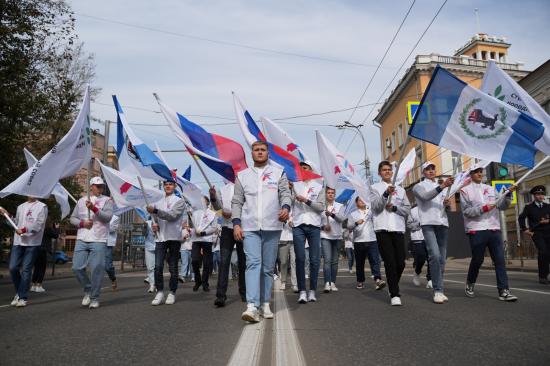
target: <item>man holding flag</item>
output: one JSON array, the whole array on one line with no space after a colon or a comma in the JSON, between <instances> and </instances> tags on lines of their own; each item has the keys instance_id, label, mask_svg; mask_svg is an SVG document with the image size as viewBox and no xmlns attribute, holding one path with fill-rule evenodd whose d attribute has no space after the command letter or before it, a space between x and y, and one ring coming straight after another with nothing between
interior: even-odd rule
<instances>
[{"instance_id":1,"label":"man holding flag","mask_svg":"<svg viewBox=\"0 0 550 366\"><path fill-rule=\"evenodd\" d=\"M291 195L286 176L282 169L268 164L268 145L262 141L256 141L252 146L252 158L255 165L239 172L236 179L232 201L232 218L235 241L243 241L244 250L246 255L246 285L247 309L242 315L242 319L249 322L259 322L258 308L262 305L262 316L267 319L274 317L269 305L273 282L273 271L277 257L278 243L282 228L282 223L288 220L291 202Z\"/></svg>"},{"instance_id":2,"label":"man holding flag","mask_svg":"<svg viewBox=\"0 0 550 366\"><path fill-rule=\"evenodd\" d=\"M87 306L91 309L98 308L101 285L105 263L105 256L106 246L109 230L109 223L113 214L113 200L103 194L105 184L102 178L98 176L91 178L89 183L90 187L91 195L87 197L86 196L79 199L71 215L70 220L72 225L78 227L77 236L77 241L73 257L73 270L84 291L84 296L82 302L82 306ZM87 266L90 266L91 281L86 271Z\"/></svg>"}]
</instances>

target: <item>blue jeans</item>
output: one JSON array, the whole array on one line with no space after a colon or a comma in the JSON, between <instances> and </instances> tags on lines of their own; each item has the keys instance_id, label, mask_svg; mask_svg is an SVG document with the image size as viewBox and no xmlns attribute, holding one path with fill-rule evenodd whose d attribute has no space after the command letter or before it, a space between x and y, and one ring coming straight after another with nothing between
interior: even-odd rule
<instances>
[{"instance_id":1,"label":"blue jeans","mask_svg":"<svg viewBox=\"0 0 550 366\"><path fill-rule=\"evenodd\" d=\"M299 291L306 291L305 274L305 247L306 239L309 244L309 267L310 273L309 277L310 283L310 290L316 290L320 259L320 227L303 224L293 228L293 235L294 249L296 257L296 272Z\"/></svg>"},{"instance_id":2,"label":"blue jeans","mask_svg":"<svg viewBox=\"0 0 550 366\"><path fill-rule=\"evenodd\" d=\"M346 254L347 258L348 266L349 271L351 271L353 267L354 261L354 248L349 247L344 249L346 249Z\"/></svg>"},{"instance_id":3,"label":"blue jeans","mask_svg":"<svg viewBox=\"0 0 550 366\"><path fill-rule=\"evenodd\" d=\"M72 269L75 274L85 293L89 293L92 300L98 300L100 293L101 286L105 264L105 257L106 243L94 242L86 242L79 240L77 240L73 256L73 262ZM88 265L90 266L91 282L86 270L86 269Z\"/></svg>"},{"instance_id":4,"label":"blue jeans","mask_svg":"<svg viewBox=\"0 0 550 366\"><path fill-rule=\"evenodd\" d=\"M505 266L504 251L504 247L500 231L482 230L484 231L479 231L474 234L468 234L469 239L472 252L472 256L468 272L467 282L472 284L476 282L479 270L484 260L485 250L488 247L492 259L494 263L498 290L508 289L508 279Z\"/></svg>"},{"instance_id":5,"label":"blue jeans","mask_svg":"<svg viewBox=\"0 0 550 366\"><path fill-rule=\"evenodd\" d=\"M191 268L190 263L191 265L191 250L185 249L181 249L180 252L181 262L179 275L182 277L188 277L190 276Z\"/></svg>"},{"instance_id":6,"label":"blue jeans","mask_svg":"<svg viewBox=\"0 0 550 366\"><path fill-rule=\"evenodd\" d=\"M438 292L443 291L443 278L445 267L447 248L448 227L441 225L423 225L422 230L428 254L428 260L430 271L434 292Z\"/></svg>"},{"instance_id":7,"label":"blue jeans","mask_svg":"<svg viewBox=\"0 0 550 366\"><path fill-rule=\"evenodd\" d=\"M217 251L213 251L213 264L211 269L215 272L218 272L218 269L220 261L220 252L218 249Z\"/></svg>"},{"instance_id":8,"label":"blue jeans","mask_svg":"<svg viewBox=\"0 0 550 366\"><path fill-rule=\"evenodd\" d=\"M17 246L12 246L9 265L9 269L12 281L16 292L20 299L27 300L27 297L30 286L32 269L37 255L40 248L40 246L25 246L15 245Z\"/></svg>"},{"instance_id":9,"label":"blue jeans","mask_svg":"<svg viewBox=\"0 0 550 366\"><path fill-rule=\"evenodd\" d=\"M322 247L324 262L324 266L323 270L324 274L324 279L325 283L330 282L335 283L337 275L338 269L338 264L339 254L338 250L340 241L337 239L332 240L328 239L321 239L321 243Z\"/></svg>"},{"instance_id":10,"label":"blue jeans","mask_svg":"<svg viewBox=\"0 0 550 366\"><path fill-rule=\"evenodd\" d=\"M112 282L116 280L116 276L115 269L113 265L113 255L114 247L107 246L105 252L105 271Z\"/></svg>"},{"instance_id":11,"label":"blue jeans","mask_svg":"<svg viewBox=\"0 0 550 366\"><path fill-rule=\"evenodd\" d=\"M275 264L277 258L278 246L281 231L245 231L243 245L246 258L246 270L245 275L247 303L252 303L257 307L264 303L269 302L271 298L271 292L273 284L273 272Z\"/></svg>"}]
</instances>

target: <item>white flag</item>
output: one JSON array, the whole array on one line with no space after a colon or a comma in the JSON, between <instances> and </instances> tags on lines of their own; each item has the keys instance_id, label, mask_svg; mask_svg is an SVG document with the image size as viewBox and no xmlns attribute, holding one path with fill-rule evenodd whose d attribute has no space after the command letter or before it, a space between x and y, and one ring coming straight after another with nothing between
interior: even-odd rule
<instances>
[{"instance_id":1,"label":"white flag","mask_svg":"<svg viewBox=\"0 0 550 366\"><path fill-rule=\"evenodd\" d=\"M0 191L0 197L4 197L12 194L17 194L25 196L30 196L38 198L47 198L50 194L57 183L62 178L75 175L80 168L85 166L91 160L91 143L89 115L90 108L89 87L87 87L81 109L72 127L62 139L44 156L14 181Z\"/></svg>"},{"instance_id":2,"label":"white flag","mask_svg":"<svg viewBox=\"0 0 550 366\"><path fill-rule=\"evenodd\" d=\"M61 209L61 219L65 218L70 212L69 198L66 189L60 184L62 183L57 182L54 187L51 193L54 197L56 201L59 205ZM24 147L24 152L27 163L30 168L35 164L37 160L31 152Z\"/></svg>"},{"instance_id":3,"label":"white flag","mask_svg":"<svg viewBox=\"0 0 550 366\"><path fill-rule=\"evenodd\" d=\"M482 81L481 91L482 91L506 103L517 110L526 114L532 117L543 124L545 128L543 136L539 140L534 143L536 147L547 155L550 155L550 117L538 103L510 76L496 65L495 61L489 61L487 70Z\"/></svg>"},{"instance_id":4,"label":"white flag","mask_svg":"<svg viewBox=\"0 0 550 366\"><path fill-rule=\"evenodd\" d=\"M340 151L318 131L316 130L317 147L318 147L321 172L325 180L327 186L336 189L341 189L346 188L355 190L356 194L366 203L370 202L370 186L360 178L353 166Z\"/></svg>"},{"instance_id":5,"label":"white flag","mask_svg":"<svg viewBox=\"0 0 550 366\"><path fill-rule=\"evenodd\" d=\"M413 169L415 164L416 156L416 152L414 147L409 152L401 162L395 182L395 185L401 185Z\"/></svg>"},{"instance_id":6,"label":"white flag","mask_svg":"<svg viewBox=\"0 0 550 366\"><path fill-rule=\"evenodd\" d=\"M139 184L137 177L129 177L116 170L102 164L98 161L110 191L113 200L118 208L129 207L142 207L146 205L145 199ZM164 197L164 192L158 189L151 187L144 187L145 193L148 203L152 204L160 200Z\"/></svg>"},{"instance_id":7,"label":"white flag","mask_svg":"<svg viewBox=\"0 0 550 366\"><path fill-rule=\"evenodd\" d=\"M264 127L267 140L276 145L284 149L291 154L295 156L298 160L312 162L305 154L301 148L291 136L279 126L268 118L262 117L260 119Z\"/></svg>"}]
</instances>

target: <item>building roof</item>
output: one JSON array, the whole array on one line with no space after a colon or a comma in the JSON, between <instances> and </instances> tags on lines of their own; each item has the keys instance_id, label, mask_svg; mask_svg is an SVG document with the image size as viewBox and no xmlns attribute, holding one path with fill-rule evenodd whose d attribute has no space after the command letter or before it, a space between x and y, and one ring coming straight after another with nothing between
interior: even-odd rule
<instances>
[{"instance_id":1,"label":"building roof","mask_svg":"<svg viewBox=\"0 0 550 366\"><path fill-rule=\"evenodd\" d=\"M472 37L464 46L455 51L455 56L459 56L464 54L477 45L483 45L494 46L496 45L507 49L512 45L506 42L506 38L503 37L489 36L483 33L478 33Z\"/></svg>"}]
</instances>

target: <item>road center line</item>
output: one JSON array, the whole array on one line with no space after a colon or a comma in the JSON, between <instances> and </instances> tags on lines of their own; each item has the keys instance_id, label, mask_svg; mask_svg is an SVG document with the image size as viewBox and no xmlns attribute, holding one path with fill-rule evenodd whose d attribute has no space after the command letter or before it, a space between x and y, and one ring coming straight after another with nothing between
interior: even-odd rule
<instances>
[{"instance_id":1,"label":"road center line","mask_svg":"<svg viewBox=\"0 0 550 366\"><path fill-rule=\"evenodd\" d=\"M259 362L262 345L262 341L264 337L264 324L265 320L262 319L259 323L244 325L243 330L235 348L227 365L234 366L256 366Z\"/></svg>"}]
</instances>

